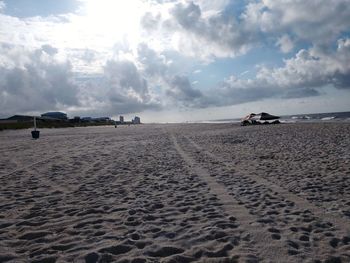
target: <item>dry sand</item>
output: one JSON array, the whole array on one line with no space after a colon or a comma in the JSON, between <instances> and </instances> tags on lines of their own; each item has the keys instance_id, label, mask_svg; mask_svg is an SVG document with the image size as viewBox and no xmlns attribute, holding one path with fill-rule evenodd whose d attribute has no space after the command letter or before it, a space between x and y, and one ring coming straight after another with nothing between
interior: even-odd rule
<instances>
[{"instance_id":1,"label":"dry sand","mask_svg":"<svg viewBox=\"0 0 350 263\"><path fill-rule=\"evenodd\" d=\"M321 124L292 124L246 127L229 124L143 125L126 127L102 127L55 129L42 129L40 140L31 140L29 130L0 132L0 262L229 262L350 262L350 123L325 123Z\"/></svg>"}]
</instances>

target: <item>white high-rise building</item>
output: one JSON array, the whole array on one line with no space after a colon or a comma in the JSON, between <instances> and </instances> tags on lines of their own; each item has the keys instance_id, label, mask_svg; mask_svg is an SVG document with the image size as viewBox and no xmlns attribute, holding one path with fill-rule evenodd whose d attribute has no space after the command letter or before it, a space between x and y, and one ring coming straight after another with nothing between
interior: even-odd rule
<instances>
[{"instance_id":1,"label":"white high-rise building","mask_svg":"<svg viewBox=\"0 0 350 263\"><path fill-rule=\"evenodd\" d=\"M135 117L133 121L134 124L141 124L140 117L136 116Z\"/></svg>"}]
</instances>

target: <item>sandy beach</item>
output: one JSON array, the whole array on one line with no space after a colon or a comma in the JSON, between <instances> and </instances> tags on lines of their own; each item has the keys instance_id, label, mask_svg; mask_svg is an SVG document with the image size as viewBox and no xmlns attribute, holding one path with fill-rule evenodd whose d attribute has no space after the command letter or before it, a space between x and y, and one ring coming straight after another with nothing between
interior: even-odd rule
<instances>
[{"instance_id":1,"label":"sandy beach","mask_svg":"<svg viewBox=\"0 0 350 263\"><path fill-rule=\"evenodd\" d=\"M130 126L53 129L41 129L40 140L31 140L30 130L0 131L0 262L223 262L322 262L326 263L350 262L350 123L297 123L291 124L241 127L236 124L152 124Z\"/></svg>"}]
</instances>

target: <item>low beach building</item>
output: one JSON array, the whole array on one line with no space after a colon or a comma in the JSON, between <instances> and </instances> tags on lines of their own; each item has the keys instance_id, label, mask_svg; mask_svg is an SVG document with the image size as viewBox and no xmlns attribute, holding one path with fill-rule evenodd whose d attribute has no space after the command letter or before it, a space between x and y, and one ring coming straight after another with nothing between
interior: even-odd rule
<instances>
[{"instance_id":1,"label":"low beach building","mask_svg":"<svg viewBox=\"0 0 350 263\"><path fill-rule=\"evenodd\" d=\"M95 122L111 122L111 121L110 117L99 117L91 119Z\"/></svg>"},{"instance_id":2,"label":"low beach building","mask_svg":"<svg viewBox=\"0 0 350 263\"><path fill-rule=\"evenodd\" d=\"M41 115L42 118L53 119L64 120L68 120L67 116L68 115L62 112L48 112Z\"/></svg>"},{"instance_id":3,"label":"low beach building","mask_svg":"<svg viewBox=\"0 0 350 263\"><path fill-rule=\"evenodd\" d=\"M140 117L136 116L135 117L132 121L133 124L141 124L141 122Z\"/></svg>"},{"instance_id":4,"label":"low beach building","mask_svg":"<svg viewBox=\"0 0 350 263\"><path fill-rule=\"evenodd\" d=\"M19 115L16 115L12 116L6 119L9 121L20 122L32 122L33 120L33 116Z\"/></svg>"},{"instance_id":5,"label":"low beach building","mask_svg":"<svg viewBox=\"0 0 350 263\"><path fill-rule=\"evenodd\" d=\"M92 117L82 117L81 120L83 122L92 122Z\"/></svg>"}]
</instances>

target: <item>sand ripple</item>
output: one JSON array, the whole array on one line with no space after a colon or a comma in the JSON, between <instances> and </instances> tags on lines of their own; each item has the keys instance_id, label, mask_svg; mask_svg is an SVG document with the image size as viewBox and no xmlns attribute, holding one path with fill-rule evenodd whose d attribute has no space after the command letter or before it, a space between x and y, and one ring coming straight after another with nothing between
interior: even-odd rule
<instances>
[{"instance_id":1,"label":"sand ripple","mask_svg":"<svg viewBox=\"0 0 350 263\"><path fill-rule=\"evenodd\" d=\"M333 124L302 124L259 127L239 127L213 124L209 125L142 125L115 129L110 127L42 130L42 138L36 141L30 140L28 131L7 131L0 133L0 141L3 146L0 163L0 262L238 262L350 262L350 197L350 167L349 158L350 126Z\"/></svg>"}]
</instances>

